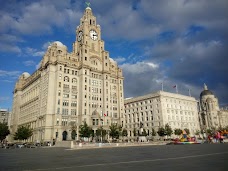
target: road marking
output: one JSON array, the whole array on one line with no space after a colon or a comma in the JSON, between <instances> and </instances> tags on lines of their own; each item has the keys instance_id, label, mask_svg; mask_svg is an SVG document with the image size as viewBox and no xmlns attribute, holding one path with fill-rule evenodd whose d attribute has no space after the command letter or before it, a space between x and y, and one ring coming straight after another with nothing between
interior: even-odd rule
<instances>
[{"instance_id":1,"label":"road marking","mask_svg":"<svg viewBox=\"0 0 228 171\"><path fill-rule=\"evenodd\" d=\"M27 170L24 171L42 171L49 170L53 169L58 170L66 169L77 168L89 167L102 166L114 165L127 164L135 163L152 162L160 161L175 160L182 159L193 158L209 156L225 154L227 154L228 152L222 152L220 153L214 153L198 155L185 156L181 157L166 158L162 159L154 159L142 160L128 161L124 162L108 163L93 164L87 165L76 166L66 167L51 168L43 169Z\"/></svg>"}]
</instances>

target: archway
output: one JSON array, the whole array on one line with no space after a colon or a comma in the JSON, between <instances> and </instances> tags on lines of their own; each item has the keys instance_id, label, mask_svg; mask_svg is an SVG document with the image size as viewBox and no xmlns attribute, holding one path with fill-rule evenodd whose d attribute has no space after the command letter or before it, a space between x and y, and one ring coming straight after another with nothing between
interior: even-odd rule
<instances>
[{"instance_id":1,"label":"archway","mask_svg":"<svg viewBox=\"0 0 228 171\"><path fill-rule=\"evenodd\" d=\"M64 131L62 134L62 140L65 141L67 140L67 131Z\"/></svg>"}]
</instances>

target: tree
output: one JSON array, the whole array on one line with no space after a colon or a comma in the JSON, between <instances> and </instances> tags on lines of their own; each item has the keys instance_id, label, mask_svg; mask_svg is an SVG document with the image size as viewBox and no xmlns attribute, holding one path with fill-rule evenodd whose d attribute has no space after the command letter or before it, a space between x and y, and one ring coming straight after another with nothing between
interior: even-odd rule
<instances>
[{"instance_id":1,"label":"tree","mask_svg":"<svg viewBox=\"0 0 228 171\"><path fill-rule=\"evenodd\" d=\"M148 135L145 129L143 129L143 132L139 135L143 136L147 136Z\"/></svg>"},{"instance_id":2,"label":"tree","mask_svg":"<svg viewBox=\"0 0 228 171\"><path fill-rule=\"evenodd\" d=\"M213 134L213 130L211 129L207 129L206 132L208 135L212 136Z\"/></svg>"},{"instance_id":3,"label":"tree","mask_svg":"<svg viewBox=\"0 0 228 171\"><path fill-rule=\"evenodd\" d=\"M86 122L84 122L84 124L79 126L79 131L80 137L85 137L89 138L89 137L93 136L93 132L92 128L88 126Z\"/></svg>"},{"instance_id":4,"label":"tree","mask_svg":"<svg viewBox=\"0 0 228 171\"><path fill-rule=\"evenodd\" d=\"M162 137L166 135L164 127L160 127L157 132L160 137Z\"/></svg>"},{"instance_id":5,"label":"tree","mask_svg":"<svg viewBox=\"0 0 228 171\"><path fill-rule=\"evenodd\" d=\"M123 129L122 133L123 134L121 135L126 137L128 134L127 130L125 129Z\"/></svg>"},{"instance_id":6,"label":"tree","mask_svg":"<svg viewBox=\"0 0 228 171\"><path fill-rule=\"evenodd\" d=\"M182 134L182 130L180 129L175 129L174 132L174 134L180 136Z\"/></svg>"},{"instance_id":7,"label":"tree","mask_svg":"<svg viewBox=\"0 0 228 171\"><path fill-rule=\"evenodd\" d=\"M126 129L123 129L122 134L123 137L127 137L128 133Z\"/></svg>"},{"instance_id":8,"label":"tree","mask_svg":"<svg viewBox=\"0 0 228 171\"><path fill-rule=\"evenodd\" d=\"M152 134L152 136L156 136L156 132L154 128L152 128L151 136Z\"/></svg>"},{"instance_id":9,"label":"tree","mask_svg":"<svg viewBox=\"0 0 228 171\"><path fill-rule=\"evenodd\" d=\"M137 131L135 127L133 131L134 136L137 136L137 134L138 136Z\"/></svg>"},{"instance_id":10,"label":"tree","mask_svg":"<svg viewBox=\"0 0 228 171\"><path fill-rule=\"evenodd\" d=\"M3 122L4 123L0 123L0 141L1 143L3 139L4 140L6 137L6 136L10 134L10 132L8 128L7 123Z\"/></svg>"},{"instance_id":11,"label":"tree","mask_svg":"<svg viewBox=\"0 0 228 171\"><path fill-rule=\"evenodd\" d=\"M77 135L76 130L72 130L71 135L72 140L75 140L76 136Z\"/></svg>"},{"instance_id":12,"label":"tree","mask_svg":"<svg viewBox=\"0 0 228 171\"><path fill-rule=\"evenodd\" d=\"M33 130L28 126L20 126L17 130L17 131L14 136L14 139L17 140L26 140L33 135Z\"/></svg>"},{"instance_id":13,"label":"tree","mask_svg":"<svg viewBox=\"0 0 228 171\"><path fill-rule=\"evenodd\" d=\"M187 128L184 129L187 135L191 134L190 133L189 129Z\"/></svg>"},{"instance_id":14,"label":"tree","mask_svg":"<svg viewBox=\"0 0 228 171\"><path fill-rule=\"evenodd\" d=\"M110 131L109 135L113 138L111 139L117 138L115 139L119 139L120 134L120 130L119 129L121 128L116 125L118 124L113 124L113 123L109 126L110 130Z\"/></svg>"},{"instance_id":15,"label":"tree","mask_svg":"<svg viewBox=\"0 0 228 171\"><path fill-rule=\"evenodd\" d=\"M197 130L195 133L195 135L199 136L200 139L200 130Z\"/></svg>"},{"instance_id":16,"label":"tree","mask_svg":"<svg viewBox=\"0 0 228 171\"><path fill-rule=\"evenodd\" d=\"M102 137L102 139L106 136L107 132L108 131L104 130L102 126L101 127L97 129L96 134L96 136L98 136Z\"/></svg>"},{"instance_id":17,"label":"tree","mask_svg":"<svg viewBox=\"0 0 228 171\"><path fill-rule=\"evenodd\" d=\"M173 130L172 129L169 125L168 122L165 126L165 135L170 136L173 134Z\"/></svg>"}]
</instances>

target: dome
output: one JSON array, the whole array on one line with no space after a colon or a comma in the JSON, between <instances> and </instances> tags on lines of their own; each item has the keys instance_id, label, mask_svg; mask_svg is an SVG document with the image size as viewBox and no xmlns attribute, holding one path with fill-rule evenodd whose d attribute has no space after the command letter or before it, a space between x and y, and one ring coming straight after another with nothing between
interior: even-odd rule
<instances>
[{"instance_id":1,"label":"dome","mask_svg":"<svg viewBox=\"0 0 228 171\"><path fill-rule=\"evenodd\" d=\"M213 95L213 93L209 90L203 90L200 95L200 97L208 95Z\"/></svg>"},{"instance_id":2,"label":"dome","mask_svg":"<svg viewBox=\"0 0 228 171\"><path fill-rule=\"evenodd\" d=\"M24 72L20 77L26 78L25 79L29 77L31 75L27 72Z\"/></svg>"},{"instance_id":3,"label":"dome","mask_svg":"<svg viewBox=\"0 0 228 171\"><path fill-rule=\"evenodd\" d=\"M91 10L91 8L89 7L87 7L86 10Z\"/></svg>"},{"instance_id":4,"label":"dome","mask_svg":"<svg viewBox=\"0 0 228 171\"><path fill-rule=\"evenodd\" d=\"M56 41L52 43L55 44L60 47L61 47L65 46L59 41Z\"/></svg>"},{"instance_id":5,"label":"dome","mask_svg":"<svg viewBox=\"0 0 228 171\"><path fill-rule=\"evenodd\" d=\"M208 89L206 84L204 82L204 90L201 92L200 97L208 95L213 95L213 93L209 90Z\"/></svg>"}]
</instances>

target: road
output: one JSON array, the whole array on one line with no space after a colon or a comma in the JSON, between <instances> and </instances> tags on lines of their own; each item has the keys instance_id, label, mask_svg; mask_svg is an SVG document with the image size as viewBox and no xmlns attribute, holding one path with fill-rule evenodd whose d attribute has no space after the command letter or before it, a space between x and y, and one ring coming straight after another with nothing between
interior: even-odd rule
<instances>
[{"instance_id":1,"label":"road","mask_svg":"<svg viewBox=\"0 0 228 171\"><path fill-rule=\"evenodd\" d=\"M86 170L95 171L149 171L205 171L228 171L228 144L201 144L199 145L171 145L149 146L127 147L104 148L94 149L72 150L61 148L50 147L48 148L24 149L0 149L0 170L7 171L7 170L11 171L15 170L22 171L36 171L67 170L88 171Z\"/></svg>"}]
</instances>

